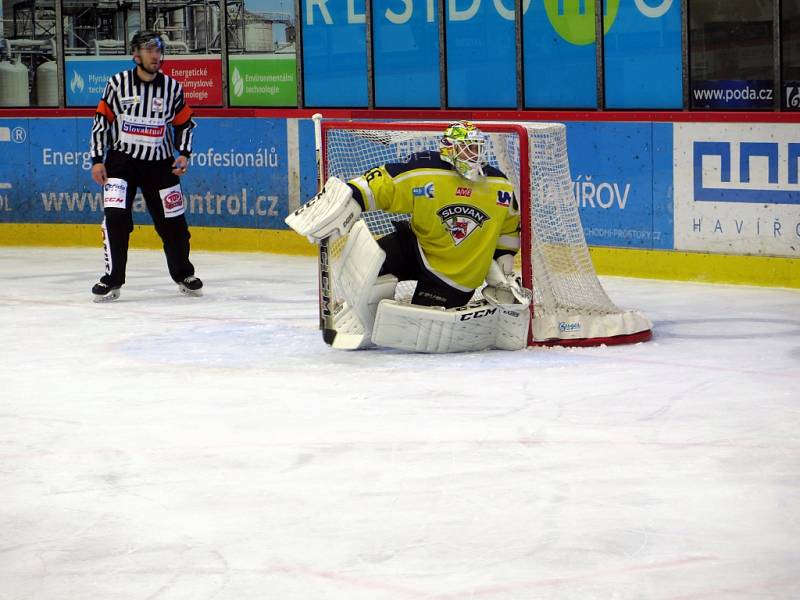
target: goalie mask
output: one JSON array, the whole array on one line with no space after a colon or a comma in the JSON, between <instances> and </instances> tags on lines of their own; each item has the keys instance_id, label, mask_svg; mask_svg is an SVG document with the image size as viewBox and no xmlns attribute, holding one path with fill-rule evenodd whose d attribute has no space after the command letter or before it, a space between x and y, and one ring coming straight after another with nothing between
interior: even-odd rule
<instances>
[{"instance_id":1,"label":"goalie mask","mask_svg":"<svg viewBox=\"0 0 800 600\"><path fill-rule=\"evenodd\" d=\"M484 175L483 167L486 161L486 139L483 133L472 123L468 121L458 121L453 123L445 130L440 142L440 153L443 159L453 165L461 175L473 181Z\"/></svg>"}]
</instances>

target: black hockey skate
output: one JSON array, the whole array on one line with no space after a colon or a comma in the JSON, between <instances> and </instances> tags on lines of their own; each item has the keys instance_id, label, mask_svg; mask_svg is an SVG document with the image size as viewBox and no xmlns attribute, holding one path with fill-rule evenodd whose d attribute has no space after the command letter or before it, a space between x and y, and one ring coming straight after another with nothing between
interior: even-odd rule
<instances>
[{"instance_id":1,"label":"black hockey skate","mask_svg":"<svg viewBox=\"0 0 800 600\"><path fill-rule=\"evenodd\" d=\"M111 286L101 282L99 282L92 287L93 301L96 302L108 302L116 300L120 297L120 286Z\"/></svg>"},{"instance_id":2,"label":"black hockey skate","mask_svg":"<svg viewBox=\"0 0 800 600\"><path fill-rule=\"evenodd\" d=\"M199 297L203 295L202 289L203 285L202 281L198 277L190 276L177 283L180 293L189 296Z\"/></svg>"}]
</instances>

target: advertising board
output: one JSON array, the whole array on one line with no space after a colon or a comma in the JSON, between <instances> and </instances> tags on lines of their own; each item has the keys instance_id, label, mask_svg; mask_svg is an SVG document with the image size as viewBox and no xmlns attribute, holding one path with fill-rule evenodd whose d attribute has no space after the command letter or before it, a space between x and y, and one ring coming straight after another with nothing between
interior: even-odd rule
<instances>
[{"instance_id":1,"label":"advertising board","mask_svg":"<svg viewBox=\"0 0 800 600\"><path fill-rule=\"evenodd\" d=\"M791 124L767 124L681 123L674 126L675 249L692 250L733 254L800 257L800 183L798 179L798 163L800 159L800 138L797 127Z\"/></svg>"},{"instance_id":2,"label":"advertising board","mask_svg":"<svg viewBox=\"0 0 800 600\"><path fill-rule=\"evenodd\" d=\"M195 151L190 160L189 174L182 180L183 191L188 201L187 217L192 225L235 228L286 229L283 220L299 198L309 199L316 191L316 179L311 122L280 119L241 119L199 118L194 140ZM89 151L90 118L35 118L31 119L0 119L0 222L25 223L98 223L102 220L103 192L90 178L91 158ZM134 203L135 222L150 223L140 193Z\"/></svg>"}]
</instances>

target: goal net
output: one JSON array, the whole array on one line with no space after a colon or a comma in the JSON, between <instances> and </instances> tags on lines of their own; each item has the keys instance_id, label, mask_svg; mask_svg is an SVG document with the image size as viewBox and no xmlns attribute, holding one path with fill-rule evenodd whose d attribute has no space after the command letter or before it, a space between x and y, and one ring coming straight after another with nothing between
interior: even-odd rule
<instances>
[{"instance_id":1,"label":"goal net","mask_svg":"<svg viewBox=\"0 0 800 600\"><path fill-rule=\"evenodd\" d=\"M652 324L638 311L619 309L609 298L596 275L584 236L569 170L565 125L555 123L475 122L488 138L488 161L503 172L514 185L521 210L521 246L517 267L525 287L533 291L529 345L593 345L637 342L650 339ZM405 161L411 153L427 150L438 151L440 137L448 122L415 122L321 121L321 181L332 175L346 181L382 164ZM335 276L337 260L347 238L340 238L321 248L321 308L333 314L342 301ZM411 216L375 211L362 213L362 217L375 237L394 232L393 222ZM395 299L410 301L415 282L400 282Z\"/></svg>"}]
</instances>

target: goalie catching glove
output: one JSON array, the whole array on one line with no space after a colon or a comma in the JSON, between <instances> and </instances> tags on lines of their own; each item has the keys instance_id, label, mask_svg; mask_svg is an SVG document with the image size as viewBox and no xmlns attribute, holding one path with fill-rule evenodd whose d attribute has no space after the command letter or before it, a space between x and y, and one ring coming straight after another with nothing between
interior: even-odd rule
<instances>
[{"instance_id":1,"label":"goalie catching glove","mask_svg":"<svg viewBox=\"0 0 800 600\"><path fill-rule=\"evenodd\" d=\"M305 204L288 216L285 220L286 224L298 233L306 237L313 243L318 243L325 238L342 236L347 234L362 212L361 207L353 197L351 188L343 181L335 177L330 177L327 181L320 192Z\"/></svg>"},{"instance_id":2,"label":"goalie catching glove","mask_svg":"<svg viewBox=\"0 0 800 600\"><path fill-rule=\"evenodd\" d=\"M514 255L507 254L499 257L491 263L489 271L486 276L486 286L482 291L482 295L486 301L495 306L518 304L526 307L530 305L532 296L531 290L524 288L514 270Z\"/></svg>"}]
</instances>

